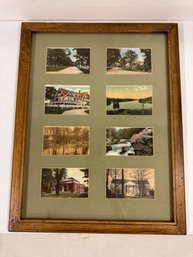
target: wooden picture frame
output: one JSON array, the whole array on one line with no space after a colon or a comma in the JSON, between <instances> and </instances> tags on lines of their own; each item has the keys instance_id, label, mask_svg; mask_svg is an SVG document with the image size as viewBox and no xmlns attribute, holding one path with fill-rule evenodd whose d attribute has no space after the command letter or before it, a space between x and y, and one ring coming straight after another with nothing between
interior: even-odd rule
<instances>
[{"instance_id":1,"label":"wooden picture frame","mask_svg":"<svg viewBox=\"0 0 193 257\"><path fill-rule=\"evenodd\" d=\"M179 58L178 39L178 29L177 24L156 23L154 24L113 24L102 23L98 24L81 23L77 24L73 23L22 23L18 83L16 114L13 159L13 167L10 210L9 231L42 232L67 232L120 233L159 234L186 234L185 212L183 159L182 122L180 85ZM56 218L47 214L38 217L32 214L28 216L23 215L23 209L27 209L28 204L25 195L29 193L28 188L30 185L26 181L28 175L26 165L28 158L26 154L29 150L30 140L29 124L33 120L28 111L33 92L33 86L36 82L36 78L33 73L36 62L32 62L34 51L38 51L34 46L33 35L39 34L46 36L53 35L60 42L60 35L79 37L81 35L92 35L100 37L103 41L103 35L107 36L108 48L117 46L108 41L108 36L118 35L120 38L131 34L134 38L143 35L149 35L151 43L154 39L154 35L164 35L166 50L164 57L167 64L165 75L167 79L165 95L168 100L163 103L167 104L165 113L168 114L168 123L163 125L168 132L168 150L167 154L169 161L169 169L166 175L169 179L168 193L170 218L154 218L154 214L135 219L135 212L131 219L125 219L122 213L119 214L118 206L126 204L127 199L118 200L116 199L105 199L109 205L115 201L121 201L119 204L115 203L114 207L117 212L118 218L112 213L111 218L106 218L98 216L94 217L75 216L64 218L59 214ZM154 128L155 137L154 144L158 160L162 153L157 144L159 140L163 141L160 135L156 137L156 128L159 129L161 135L163 127L160 121L158 126ZM160 167L160 171L156 173L157 185L157 201L164 190L161 180L162 171ZM78 83L78 74L75 78L70 78L66 85L79 84L90 85L92 94L92 83L86 81L87 75L83 75L82 82ZM138 168L154 168L149 156L145 158L127 156L126 158L139 158L142 165ZM43 82L43 86L51 84L61 84L61 76L47 75L48 80ZM90 48L90 40L85 43L82 43L83 47L89 47L91 52L90 76L92 77L95 72L94 68L92 69L93 60L98 55L92 56L92 47ZM130 201L134 209L146 200L140 199ZM130 80L140 80L142 76L146 76L149 84L151 84L151 75L140 75L137 78L132 75ZM137 128L146 127L146 123L141 125L136 115L136 126L133 121L132 126ZM53 167L48 156L46 156L45 160L44 168ZM103 175L103 179L91 182L90 189L96 183L105 183L104 170ZM96 161L100 162L100 158L109 158L103 153L98 152L99 156L95 156ZM132 159L134 166L130 167L128 162L126 166L120 168L137 168L137 159ZM112 121L108 123L113 127L123 127L123 121L120 125ZM119 75L112 75L115 80L115 84L123 85L118 81ZM118 157L108 157L118 162L116 168L121 165ZM155 72L156 61L154 60L152 64L152 73ZM91 146L91 154L97 143L90 142ZM57 126L57 118L53 118L53 126ZM58 159L54 157L55 167L63 167L56 164ZM90 196L89 201L90 206L95 204ZM149 127L155 126L151 117ZM153 94L159 99L156 95L156 90L154 84ZM49 122L49 116L46 123L42 125L46 127ZM103 85L112 85L112 80ZM91 126L91 141L94 133ZM74 126L76 118L71 118L73 122L71 122ZM113 168L110 164L103 169ZM148 199L147 202L151 201L151 207L155 203ZM84 126L80 121L77 126ZM94 115L95 110L90 109L93 113L92 120ZM124 47L124 43L120 43L120 47ZM57 46L62 48L62 42ZM67 47L74 47L73 43ZM94 102L94 95L90 98ZM54 40L52 46L56 47ZM104 136L106 127L104 123ZM121 160L126 160L122 155ZM68 42L74 42L71 38ZM156 109L156 102L154 101L154 106ZM109 79L111 75L106 74ZM68 76L64 78L68 81ZM59 200L61 204L64 200ZM157 166L162 165L158 162ZM135 42L140 39L134 39ZM92 167L96 166L95 162ZM160 209L164 210L160 205ZM50 47L49 42L47 47Z\"/></svg>"}]
</instances>

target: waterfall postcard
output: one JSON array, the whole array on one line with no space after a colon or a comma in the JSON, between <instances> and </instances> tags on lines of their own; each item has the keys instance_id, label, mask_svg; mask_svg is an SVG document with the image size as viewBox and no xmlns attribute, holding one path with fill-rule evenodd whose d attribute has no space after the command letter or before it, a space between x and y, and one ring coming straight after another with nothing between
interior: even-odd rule
<instances>
[{"instance_id":1,"label":"waterfall postcard","mask_svg":"<svg viewBox=\"0 0 193 257\"><path fill-rule=\"evenodd\" d=\"M107 74L124 75L138 75L151 74L152 70L151 59L151 49L133 48L108 48L107 51Z\"/></svg>"},{"instance_id":2,"label":"waterfall postcard","mask_svg":"<svg viewBox=\"0 0 193 257\"><path fill-rule=\"evenodd\" d=\"M89 154L89 139L90 129L89 127L79 126L46 126L44 127L43 128L43 155L49 156L50 155L87 155Z\"/></svg>"},{"instance_id":3,"label":"waterfall postcard","mask_svg":"<svg viewBox=\"0 0 193 257\"><path fill-rule=\"evenodd\" d=\"M73 198L88 198L89 170L88 168L44 168L42 169L41 190L41 197L52 197Z\"/></svg>"},{"instance_id":4,"label":"waterfall postcard","mask_svg":"<svg viewBox=\"0 0 193 257\"><path fill-rule=\"evenodd\" d=\"M153 169L141 168L111 168L106 170L106 197L109 198L124 198L145 199L154 199L155 197L155 170Z\"/></svg>"},{"instance_id":5,"label":"waterfall postcard","mask_svg":"<svg viewBox=\"0 0 193 257\"><path fill-rule=\"evenodd\" d=\"M106 114L109 115L152 115L152 85L110 85L106 86Z\"/></svg>"},{"instance_id":6,"label":"waterfall postcard","mask_svg":"<svg viewBox=\"0 0 193 257\"><path fill-rule=\"evenodd\" d=\"M45 107L45 114L52 114L71 115L87 115L89 114L90 106L90 86L84 85L46 85L45 88L45 101L44 99Z\"/></svg>"},{"instance_id":7,"label":"waterfall postcard","mask_svg":"<svg viewBox=\"0 0 193 257\"><path fill-rule=\"evenodd\" d=\"M50 48L47 48L46 67L46 73L53 74L89 74L90 72L90 48L82 48L78 47L76 48L68 47L64 48L60 47L56 48L52 47L48 47Z\"/></svg>"},{"instance_id":8,"label":"waterfall postcard","mask_svg":"<svg viewBox=\"0 0 193 257\"><path fill-rule=\"evenodd\" d=\"M153 128L147 127L149 128L143 128L121 127L109 127L107 128L106 129L106 156L134 156L132 155L141 156L152 156L153 154Z\"/></svg>"}]
</instances>

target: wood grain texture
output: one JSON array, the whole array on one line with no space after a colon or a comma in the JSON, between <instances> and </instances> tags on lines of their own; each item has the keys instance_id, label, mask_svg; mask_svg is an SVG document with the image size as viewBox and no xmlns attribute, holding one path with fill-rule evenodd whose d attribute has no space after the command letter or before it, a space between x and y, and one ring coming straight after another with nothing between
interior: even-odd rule
<instances>
[{"instance_id":1,"label":"wood grain texture","mask_svg":"<svg viewBox=\"0 0 193 257\"><path fill-rule=\"evenodd\" d=\"M174 218L176 221L178 226L182 231L182 233L185 233L185 206L184 183L184 176L183 139L182 119L181 102L180 74L179 63L178 38L178 34L177 25L170 30L170 32L168 35L168 55L169 71L170 107L170 123L171 145L172 169L173 176L172 180L173 184L173 200Z\"/></svg>"},{"instance_id":2,"label":"wood grain texture","mask_svg":"<svg viewBox=\"0 0 193 257\"><path fill-rule=\"evenodd\" d=\"M186 234L185 208L183 158L182 125L181 100L180 89L179 55L178 44L178 29L176 24L118 24L97 24L81 23L77 24L73 23L22 23L20 54L17 98L16 115L14 144L12 181L10 210L9 231L46 232L64 232L121 233L162 234ZM24 170L26 135L27 119L30 67L32 40L32 33L36 32L57 33L57 32L66 33L129 33L133 32L138 33L166 33L168 44L168 62L169 66L168 73L169 87L170 109L170 127L171 149L172 175L171 179L173 192L170 193L173 200L173 218L172 222L126 221L72 220L55 220L21 219L22 198Z\"/></svg>"}]
</instances>

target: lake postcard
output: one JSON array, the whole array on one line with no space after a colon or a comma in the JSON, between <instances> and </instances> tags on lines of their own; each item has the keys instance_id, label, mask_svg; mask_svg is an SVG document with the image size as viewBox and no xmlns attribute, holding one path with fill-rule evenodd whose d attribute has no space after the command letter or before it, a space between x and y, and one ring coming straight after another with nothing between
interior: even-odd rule
<instances>
[{"instance_id":1,"label":"lake postcard","mask_svg":"<svg viewBox=\"0 0 193 257\"><path fill-rule=\"evenodd\" d=\"M152 85L109 85L107 86L106 87L106 114L109 115L152 115L152 95L153 97L152 89Z\"/></svg>"}]
</instances>

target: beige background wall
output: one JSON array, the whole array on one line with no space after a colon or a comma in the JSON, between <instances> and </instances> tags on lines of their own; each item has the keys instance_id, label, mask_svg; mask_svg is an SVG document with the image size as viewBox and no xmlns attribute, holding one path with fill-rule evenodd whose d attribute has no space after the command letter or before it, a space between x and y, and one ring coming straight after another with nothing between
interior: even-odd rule
<instances>
[{"instance_id":1,"label":"beige background wall","mask_svg":"<svg viewBox=\"0 0 193 257\"><path fill-rule=\"evenodd\" d=\"M172 4L167 1L158 2L152 1L140 1L135 4L131 1L122 1L121 4L114 1L109 2L99 1L91 3L88 0L81 4L74 0L69 2L59 0L53 5L53 1L37 1L35 0L21 1L2 0L0 4L0 125L0 234L0 257L48 257L59 256L100 257L121 256L144 257L168 257L172 256L179 257L193 257L193 220L193 160L192 156L193 142L192 132L193 128L193 103L192 99L193 93L193 4L192 0L176 1ZM78 20L105 20L105 15L107 20L112 21L135 21L173 21L179 23L181 76L182 86L182 98L184 133L185 170L186 184L187 226L188 236L160 236L138 235L118 235L84 234L56 234L12 233L8 233L8 220L11 174L12 153L14 126L15 103L17 80L19 45L21 20L43 19Z\"/></svg>"}]
</instances>

